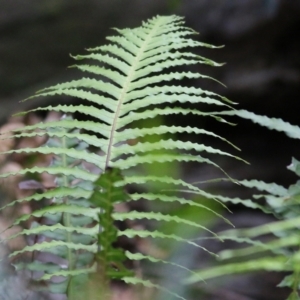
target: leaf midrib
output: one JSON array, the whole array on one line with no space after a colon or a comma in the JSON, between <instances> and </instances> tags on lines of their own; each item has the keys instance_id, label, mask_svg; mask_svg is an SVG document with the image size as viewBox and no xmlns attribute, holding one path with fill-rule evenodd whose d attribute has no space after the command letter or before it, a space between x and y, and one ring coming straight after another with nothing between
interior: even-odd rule
<instances>
[{"instance_id":1,"label":"leaf midrib","mask_svg":"<svg viewBox=\"0 0 300 300\"><path fill-rule=\"evenodd\" d=\"M139 50L134 60L134 62L130 68L128 75L121 92L118 100L118 104L116 110L115 115L113 119L112 125L110 133L109 144L108 144L106 160L105 164L105 168L106 170L109 165L111 154L111 150L113 145L114 137L116 130L117 121L118 121L122 105L125 97L129 89L130 84L132 81L133 76L135 72L141 56L144 52L146 45L148 45L149 41L152 37L154 32L156 31L159 26L160 22L157 22L150 32L147 36Z\"/></svg>"}]
</instances>

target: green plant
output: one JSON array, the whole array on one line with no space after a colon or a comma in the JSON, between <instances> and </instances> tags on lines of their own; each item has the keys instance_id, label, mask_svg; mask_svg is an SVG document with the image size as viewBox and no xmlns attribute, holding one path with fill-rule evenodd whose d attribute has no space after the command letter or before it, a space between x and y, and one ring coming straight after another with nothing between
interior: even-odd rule
<instances>
[{"instance_id":1,"label":"green plant","mask_svg":"<svg viewBox=\"0 0 300 300\"><path fill-rule=\"evenodd\" d=\"M222 155L229 158L241 159L236 156L200 143L181 140L180 134L210 135L230 144L226 139L204 129L187 126L162 125L161 118L168 115L177 115L207 117L229 124L221 115L244 114L233 109L234 103L212 92L199 88L180 85L184 79L212 79L199 73L187 71L177 71L174 67L196 64L221 65L203 57L183 50L188 47L216 47L190 39L195 32L183 25L182 18L175 16L163 17L157 16L136 29L116 29L119 35L106 38L113 43L88 50L90 54L74 56L75 61L88 60L94 63L72 66L94 77L85 77L81 79L59 84L42 90L30 98L66 95L81 99L83 104L40 107L31 111L58 111L67 115L60 120L28 126L12 131L15 138L32 137L47 135L49 139L46 144L36 148L25 148L7 151L3 153L38 153L54 156L50 166L35 166L20 170L17 174L49 173L55 176L55 184L52 188L12 202L1 209L21 203L48 199L48 205L18 218L11 226L18 225L33 218L44 223L33 221L31 227L9 238L13 239L20 235L42 237L42 242L37 242L11 254L12 258L24 253L31 253L31 261L15 263L16 269L26 269L41 274L37 281L47 281L47 289L54 293L65 293L69 299L77 299L79 291L83 290L91 274L99 274L102 297L109 298L109 285L112 280L119 279L130 284L139 284L164 290L174 297L183 298L148 280L135 275L125 265L126 260L138 261L146 260L156 263L169 263L161 258L153 257L148 253L133 253L116 248L115 243L120 236L146 238L167 239L186 243L212 253L184 237L155 230L129 228L122 230L114 226L115 221L148 219L163 222L174 222L203 230L220 239L217 235L200 223L159 211L143 212L134 211L124 212L114 211L114 204L144 199L149 201L190 206L205 211L228 222L223 216L209 206L176 194L175 190L206 197L224 207L226 202L239 203L255 208L265 208L249 200L213 195L183 180L175 174L170 174L166 168L176 162L207 163L221 170L230 181L237 183L214 162L202 155L206 153ZM49 252L57 256L57 261L44 263L38 259L38 252ZM217 111L201 111L201 105L216 107ZM73 119L70 115L79 112L86 117L80 120ZM126 192L127 185L135 185L137 192L131 193ZM17 173L4 173L1 177L13 176Z\"/></svg>"},{"instance_id":2,"label":"green plant","mask_svg":"<svg viewBox=\"0 0 300 300\"><path fill-rule=\"evenodd\" d=\"M87 103L79 105L59 105L55 107L38 108L31 111L45 110L58 111L68 114L79 112L85 114L88 120L76 120L69 117L64 117L58 121L27 126L14 131L14 137L31 137L48 134L49 140L45 146L12 150L5 153L29 153L54 154L54 159L50 166L26 168L17 174L46 172L55 176L55 188L10 203L8 207L26 201L50 200L51 205L22 216L12 224L17 225L33 217L44 220L44 225L34 221L31 227L10 238L20 235L33 235L44 236L45 241L28 246L21 250L11 253L11 257L27 252L32 253L33 258L30 263L18 263L16 267L44 273L38 280L43 281L50 280L49 287L51 292L67 294L70 300L75 298L80 284L86 280L88 274L100 270L104 286L112 279L117 278L129 283L158 287L148 281L132 276L123 266L124 259L137 260L147 259L156 262L163 261L150 256L116 250L113 246L118 236L171 239L197 246L198 245L174 234L167 234L157 231L127 229L123 231L116 229L113 225L114 220L134 220L145 219L170 222L177 222L210 231L200 224L161 212L141 212L133 211L125 213L113 212L113 203L120 202L135 201L142 198L151 201L174 202L209 210L205 205L179 197L172 197L172 192L162 192L158 184L167 188L186 187L212 199L217 198L180 179L167 176L165 172L141 174L133 168L149 164L175 162L191 162L208 163L218 167L215 163L201 156L184 153L190 150L212 153L234 157L230 154L201 144L181 141L174 135L180 133L207 134L220 138L213 133L202 129L188 127L159 125L152 127L144 126L146 120L165 115L190 114L212 117L219 121L224 121L215 113L202 112L194 108L173 107L173 103L208 104L230 109L230 101L211 92L196 88L172 84L185 78L209 78L198 73L173 71L167 72L170 67L197 64L220 65L212 61L192 53L181 51L187 47L214 47L188 38L194 31L183 26L181 17L156 17L137 29L116 30L120 35L107 38L112 44L90 49L90 54L75 56L75 60L90 60L99 63L72 66L94 76L60 84L44 89L31 98L44 96L65 95L80 98ZM110 168L122 171L123 179L111 177L108 183L112 189L118 189L117 198L111 193L107 193L103 183L104 177ZM36 258L35 252L49 252L58 256L66 262L63 266L56 263L43 263ZM152 190L125 196L119 190L130 184L141 185L152 185ZM87 163L92 164L100 170L100 174L94 174L87 170ZM59 275L66 279L56 283L50 281ZM101 153L91 153L90 148L100 149ZM172 134L173 138L162 139L167 133ZM131 145L128 140L139 139L136 144ZM2 178L14 174L2 174ZM117 264L117 272L113 267Z\"/></svg>"},{"instance_id":3,"label":"green plant","mask_svg":"<svg viewBox=\"0 0 300 300\"><path fill-rule=\"evenodd\" d=\"M219 233L219 237L225 240L231 240L243 245L237 249L229 249L223 250L217 255L221 265L201 270L188 278L185 282L192 283L199 281L198 275L204 280L230 274L244 273L258 271L266 271L289 272L277 287L288 287L292 290L287 300L295 300L300 299L299 294L300 289L299 266L299 228L300 224L299 211L300 189L300 180L287 188L275 183L268 183L256 180L244 180L238 182L242 185L248 188L254 188L264 194L253 194L254 201L265 199L265 212L274 215L277 220L257 227L228 230ZM237 115L251 120L270 129L285 132L290 138L300 139L300 128L278 119L273 119L262 116L258 116L245 111L238 111ZM300 162L293 157L291 165L287 168L300 176Z\"/></svg>"}]
</instances>

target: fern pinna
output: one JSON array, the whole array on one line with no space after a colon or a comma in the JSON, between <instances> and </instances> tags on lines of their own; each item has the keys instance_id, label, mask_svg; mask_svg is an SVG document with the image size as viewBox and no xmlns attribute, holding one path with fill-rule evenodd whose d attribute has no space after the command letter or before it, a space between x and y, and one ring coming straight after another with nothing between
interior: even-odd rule
<instances>
[{"instance_id":1,"label":"fern pinna","mask_svg":"<svg viewBox=\"0 0 300 300\"><path fill-rule=\"evenodd\" d=\"M49 144L34 149L26 148L10 151L9 153L17 152L51 154L54 158L52 164L46 167L32 167L18 172L23 174L47 172L56 176L55 188L11 203L48 199L51 205L22 216L14 222L13 226L33 217L46 219L44 224L33 223L32 227L19 233L23 235L37 235L43 237L41 241L11 254L12 257L25 252L32 252L36 258L31 262L18 266L34 271L40 271L38 280L48 280L51 292L68 294L69 299L74 299L79 282L83 282L88 274L100 270L105 273L102 277L107 281L117 277L128 283L157 287L155 283L133 276L131 272L124 269L122 262L125 258L132 260L148 259L153 262L163 262L146 254L142 254L118 251L112 245L118 236L172 239L199 247L197 244L174 234L166 234L160 231L140 230L131 228L124 230L118 230L111 225L114 220L136 220L145 219L179 223L197 227L201 230L210 231L200 224L175 216L158 212L113 212L113 204L120 202L136 201L142 198L149 201L175 202L206 210L220 217L220 215L204 205L180 196L175 197L168 189L184 189L214 200L231 201L224 197L212 195L181 179L159 174L139 174L140 167L148 164L172 162L193 162L210 164L222 170L217 164L205 157L205 153L222 155L233 158L237 157L217 149L198 143L178 139L179 133L205 134L227 141L212 132L188 126L167 125L144 126L145 122L159 116L174 115L192 115L215 118L217 121L226 122L219 114L222 108L231 110L232 103L227 99L209 91L199 88L180 85L182 79L211 78L196 72L184 71L175 71L170 68L187 65L200 64L219 66L219 64L198 55L183 50L188 47L215 47L189 38L196 32L184 26L182 18L175 16L158 16L145 23L139 28L116 30L119 35L107 37L109 44L88 50L89 54L73 56L76 61L87 60L91 64L79 64L72 67L87 73L89 77L58 84L42 90L30 98L67 95L81 99L83 104L40 107L31 111L57 111L68 115L79 112L87 116L83 121L64 116L61 120L28 126L14 131L14 137L49 135ZM153 183L162 184L165 188L124 195L123 191L128 184L140 185L144 187ZM59 262L43 262L38 259L37 252L48 252L53 253L60 258ZM211 105L218 109L214 112L203 112L198 109L204 105ZM100 171L93 173L88 169L87 164L96 166ZM108 191L108 185L110 191L116 191L113 197ZM2 174L2 178L16 174ZM156 135L154 141L147 138ZM189 104L189 108L183 108L185 103ZM99 149L94 153L89 149ZM173 137L162 138L167 134ZM117 264L116 270L110 267ZM120 170L123 177L117 175ZM190 149L198 154L191 154ZM98 259L93 259L95 253ZM132 144L129 140L136 140Z\"/></svg>"}]
</instances>

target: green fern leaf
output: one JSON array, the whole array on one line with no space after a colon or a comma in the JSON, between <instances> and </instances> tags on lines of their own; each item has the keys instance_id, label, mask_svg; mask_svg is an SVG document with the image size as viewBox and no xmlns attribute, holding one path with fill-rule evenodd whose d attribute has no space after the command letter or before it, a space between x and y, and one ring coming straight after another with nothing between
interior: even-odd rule
<instances>
[{"instance_id":1,"label":"green fern leaf","mask_svg":"<svg viewBox=\"0 0 300 300\"><path fill-rule=\"evenodd\" d=\"M286 230L300 226L300 217L296 217L298 218L293 218L285 220L277 221L254 227L255 228L244 229L240 229L237 231L232 231L230 230L222 232L227 235L228 234L235 236L254 237L259 236L264 234L280 232L281 231Z\"/></svg>"},{"instance_id":2,"label":"green fern leaf","mask_svg":"<svg viewBox=\"0 0 300 300\"><path fill-rule=\"evenodd\" d=\"M47 224L35 224L29 229L25 229L18 235L30 235L43 236L47 241L28 246L19 251L15 251L12 256L28 252L50 252L68 261L67 269L59 268L50 273L45 272L41 277L48 280L62 275L66 280L61 284L50 283L50 290L73 295L75 290L74 283L81 275L88 275L93 263L85 257L96 254L97 271L102 270L104 283L113 278L120 278L125 282L164 289L158 285L132 277L123 264L126 257L123 250L113 248L118 236L169 239L193 245L215 255L196 243L175 234L167 235L157 230L153 231L128 229L123 231L117 229L114 225L115 220L140 219L144 218L158 221L175 222L209 231L206 227L187 219L160 213L143 213L137 212L115 213L113 204L120 202L129 202L131 197L124 191L127 185L138 185L144 189L143 193L133 195L133 201L139 196L151 201L159 197L159 201L186 204L206 210L229 223L226 219L205 205L174 196L171 188L179 190L181 188L215 201L225 208L224 202L243 203L254 208L261 208L249 200L231 199L208 193L188 182L165 175L139 174L139 169L146 169L149 164L183 162L207 163L221 170L230 181L236 182L212 160L211 153L244 161L236 155L196 142L182 141L179 134L208 135L235 146L219 135L203 129L186 126L154 124L148 127L147 122L164 116L191 115L213 118L218 121L233 125L222 118L222 109L232 110L235 103L215 93L198 88L180 85L183 79L201 79L216 80L200 73L188 71L175 71L171 67L182 66L199 65L219 66L223 65L198 55L188 52L185 48L198 47L218 48L191 39L195 31L185 27L181 17L171 16L163 17L159 16L152 19L135 29L116 30L117 36L108 37L110 44L90 49L88 54L72 56L76 63L73 67L85 73L85 77L49 87L39 91L33 96L26 99L54 96L68 96L80 99L82 104L41 107L25 112L56 111L66 114L83 113L88 120L82 121L65 117L60 120L27 126L13 131L11 137L20 138L48 135L49 139L47 144L34 149L26 148L7 151L3 154L22 153L36 153L52 155L54 161L47 167L32 167L16 173L0 174L2 178L16 174L47 173L55 175L55 189L17 200L5 207L20 203L48 199L51 205L34 211L17 219L13 224L17 225L33 217L47 219ZM95 166L99 174L93 174L85 169L85 162ZM137 139L136 145L130 144L129 139ZM201 156L191 154L190 151L201 152ZM112 267L112 263L118 263L118 271ZM88 60L88 64L81 64L76 62ZM97 153L90 152L92 148L97 148ZM188 109L180 106L186 104L190 105ZM212 111L212 106L221 111ZM146 190L152 185L153 191ZM173 296L182 299L177 295L170 292ZM156 141L150 141L154 137Z\"/></svg>"},{"instance_id":3,"label":"green fern leaf","mask_svg":"<svg viewBox=\"0 0 300 300\"><path fill-rule=\"evenodd\" d=\"M271 118L264 116L257 115L251 112L249 112L245 110L235 110L237 111L233 111L223 112L219 114L226 115L238 115L238 116L243 118L248 119L260 125L268 128L272 130L275 130L283 132L288 136L291 138L299 139L300 137L300 127L295 125L291 125L291 124L281 119L275 118Z\"/></svg>"},{"instance_id":4,"label":"green fern leaf","mask_svg":"<svg viewBox=\"0 0 300 300\"><path fill-rule=\"evenodd\" d=\"M184 224L196 227L206 230L217 238L219 237L213 232L207 228L195 222L181 218L177 217L178 216L165 215L161 213L153 212L146 212L130 211L132 212L124 213L117 213L113 214L114 219L117 220L123 221L127 219L131 220L135 220L144 219L161 221L172 222L176 222L182 224Z\"/></svg>"},{"instance_id":5,"label":"green fern leaf","mask_svg":"<svg viewBox=\"0 0 300 300\"><path fill-rule=\"evenodd\" d=\"M234 237L228 238L234 241L245 242L252 244L254 245L252 246L237 250L225 250L220 252L219 255L219 259L223 260L232 258L245 256L259 253L265 251L270 251L276 254L283 254L286 252L280 248L282 248L286 247L297 246L299 242L299 237L295 235L290 236L282 238L277 240L278 239L272 240L273 241L267 243L263 243L258 241L251 240L246 238L232 238Z\"/></svg>"},{"instance_id":6,"label":"green fern leaf","mask_svg":"<svg viewBox=\"0 0 300 300\"><path fill-rule=\"evenodd\" d=\"M148 255L144 255L140 253L132 253L128 251L126 251L125 254L130 260L140 261L141 260L147 260L152 262L157 263L169 264L182 269L192 274L192 275L196 275L196 273L189 269L179 264L161 259L156 258ZM201 280L201 277L199 277L199 280Z\"/></svg>"},{"instance_id":7,"label":"green fern leaf","mask_svg":"<svg viewBox=\"0 0 300 300\"><path fill-rule=\"evenodd\" d=\"M189 277L185 282L189 284L199 281L199 276L205 280L216 277L225 275L243 273L251 271L267 270L268 271L290 271L291 267L287 262L286 257L282 256L277 256L277 257L257 259L244 262L234 263L216 267L196 272L196 274Z\"/></svg>"},{"instance_id":8,"label":"green fern leaf","mask_svg":"<svg viewBox=\"0 0 300 300\"><path fill-rule=\"evenodd\" d=\"M130 238L133 238L137 236L141 238L151 237L154 238L170 239L175 241L182 242L183 242L201 249L207 252L211 255L216 257L218 256L214 253L210 251L194 242L176 235L174 234L165 234L161 232L157 231L138 230L128 229L123 231L119 231L118 234L120 236L126 236Z\"/></svg>"},{"instance_id":9,"label":"green fern leaf","mask_svg":"<svg viewBox=\"0 0 300 300\"><path fill-rule=\"evenodd\" d=\"M16 251L10 254L9 257L13 257L26 252L40 251L43 252L45 251L50 252L56 254L62 251L62 248L68 249L81 250L85 250L92 253L96 253L97 251L97 245L89 245L70 243L62 241L51 241L49 242L37 243L33 245L25 247L21 250Z\"/></svg>"},{"instance_id":10,"label":"green fern leaf","mask_svg":"<svg viewBox=\"0 0 300 300\"><path fill-rule=\"evenodd\" d=\"M78 160L84 160L91 163L96 165L100 165L103 161L104 160L101 156L91 153L87 153L84 151L80 151L72 149L65 149L49 147L41 147L37 148L25 148L3 152L3 154L20 153L25 153L29 154L33 153L50 154L61 155L63 154Z\"/></svg>"},{"instance_id":11,"label":"green fern leaf","mask_svg":"<svg viewBox=\"0 0 300 300\"><path fill-rule=\"evenodd\" d=\"M136 201L141 199L145 199L151 201L160 200L158 201L173 203L177 202L183 205L187 205L203 209L208 211L213 214L222 219L226 222L233 226L233 224L227 219L212 209L204 205L191 200L190 199L188 200L182 197L171 196L165 195L167 194L141 193L138 194L136 193L130 195L132 201Z\"/></svg>"},{"instance_id":12,"label":"green fern leaf","mask_svg":"<svg viewBox=\"0 0 300 300\"><path fill-rule=\"evenodd\" d=\"M282 186L279 185L274 183L269 183L269 184L262 181L254 180L243 180L238 182L244 186L251 188L255 188L261 191L264 191L272 194L278 196L282 196L282 197L287 195L287 189Z\"/></svg>"}]
</instances>

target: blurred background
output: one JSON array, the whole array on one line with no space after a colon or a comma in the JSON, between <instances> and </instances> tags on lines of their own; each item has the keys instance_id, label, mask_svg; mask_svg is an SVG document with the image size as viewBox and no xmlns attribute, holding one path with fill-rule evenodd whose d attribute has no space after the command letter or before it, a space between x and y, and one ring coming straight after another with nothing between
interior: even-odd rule
<instances>
[{"instance_id":1,"label":"blurred background","mask_svg":"<svg viewBox=\"0 0 300 300\"><path fill-rule=\"evenodd\" d=\"M41 105L49 104L53 98L30 101L19 104L19 101L31 95L40 88L77 77L79 72L66 68L74 63L69 54L83 54L86 48L98 46L104 43L105 36L114 34L112 27L126 28L140 26L142 21L159 14L178 14L185 17L187 25L200 33L199 41L226 46L221 49L197 49L199 54L220 62L227 63L222 67L216 68L197 66L197 71L211 76L225 84L226 88L212 81L192 82L222 95L238 103L238 107L260 114L284 119L295 125L300 125L300 102L298 98L300 94L300 39L297 29L300 24L300 0L125 0L53 0L49 1L33 0L0 0L0 125L4 124L13 113ZM273 132L243 120L232 120L240 125L231 127L196 119L191 121L194 125L203 126L224 136L242 149L241 153L235 153L251 163L250 167L239 162L223 160L220 164L232 177L250 179L254 178L286 185L293 183L297 179L285 167L290 164L292 155L300 160L300 141L287 138L284 134ZM266 286L256 280L244 284L244 290L236 299L232 293L226 298L222 292L207 299L228 299L234 300L265 299L284 299L280 293L266 295ZM191 166L190 170L183 170L187 180L196 181L214 178L215 174L209 169L195 169ZM254 219L252 213L242 210L236 220L238 226L247 226L264 222L264 217L256 213ZM235 194L234 190L224 187L226 193L231 196ZM203 138L204 143L213 145L214 141ZM253 294L254 286L258 292ZM69 102L73 99L62 99ZM274 285L275 278L270 286Z\"/></svg>"}]
</instances>

